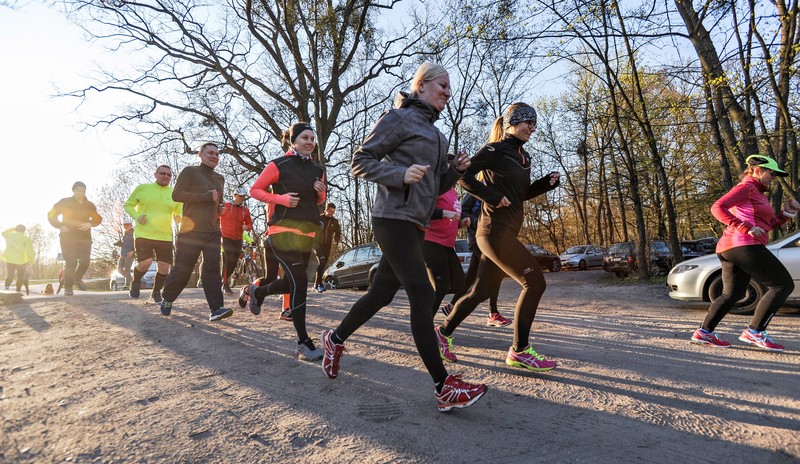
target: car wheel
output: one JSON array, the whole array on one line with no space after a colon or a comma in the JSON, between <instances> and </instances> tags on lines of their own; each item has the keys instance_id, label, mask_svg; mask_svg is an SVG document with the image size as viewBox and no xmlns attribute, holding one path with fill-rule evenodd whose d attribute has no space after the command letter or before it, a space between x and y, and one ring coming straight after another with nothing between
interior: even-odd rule
<instances>
[{"instance_id":1,"label":"car wheel","mask_svg":"<svg viewBox=\"0 0 800 464\"><path fill-rule=\"evenodd\" d=\"M118 286L116 281L112 281L110 284L110 290L113 291L117 291L118 287Z\"/></svg>"},{"instance_id":2,"label":"car wheel","mask_svg":"<svg viewBox=\"0 0 800 464\"><path fill-rule=\"evenodd\" d=\"M327 288L333 290L337 288L337 282L335 278L331 276L328 276L325 280L324 282Z\"/></svg>"},{"instance_id":3,"label":"car wheel","mask_svg":"<svg viewBox=\"0 0 800 464\"><path fill-rule=\"evenodd\" d=\"M760 284L751 280L749 284L744 297L735 304L733 308L729 311L731 314L746 315L752 315L758 303L765 293L764 287ZM708 299L712 302L718 298L722 294L723 288L723 284L721 275L717 275L710 283L708 289Z\"/></svg>"},{"instance_id":4,"label":"car wheel","mask_svg":"<svg viewBox=\"0 0 800 464\"><path fill-rule=\"evenodd\" d=\"M561 264L560 259L554 259L549 269L551 273L552 272L559 272L561 268Z\"/></svg>"},{"instance_id":5,"label":"car wheel","mask_svg":"<svg viewBox=\"0 0 800 464\"><path fill-rule=\"evenodd\" d=\"M579 271L585 271L587 268L586 262L585 260L581 260L579 263L578 268Z\"/></svg>"}]
</instances>

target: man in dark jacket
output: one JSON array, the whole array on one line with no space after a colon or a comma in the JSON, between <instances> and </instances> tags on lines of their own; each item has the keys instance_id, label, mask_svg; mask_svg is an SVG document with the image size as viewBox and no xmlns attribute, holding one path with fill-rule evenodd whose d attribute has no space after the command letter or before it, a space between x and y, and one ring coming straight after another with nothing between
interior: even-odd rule
<instances>
[{"instance_id":1,"label":"man in dark jacket","mask_svg":"<svg viewBox=\"0 0 800 464\"><path fill-rule=\"evenodd\" d=\"M214 321L231 316L234 310L225 307L221 284L220 254L221 236L219 216L223 206L224 177L214 171L219 161L219 150L215 143L205 143L199 149L200 165L185 167L179 174L173 189L172 197L174 201L183 203L183 214L180 230L177 236L175 262L166 279L162 296L161 313L166 316L170 314L174 302L188 283L201 252L203 256L201 275L203 289L211 312L209 320Z\"/></svg>"},{"instance_id":2,"label":"man in dark jacket","mask_svg":"<svg viewBox=\"0 0 800 464\"><path fill-rule=\"evenodd\" d=\"M322 278L325 271L333 242L340 242L341 230L339 222L334 216L337 205L332 203L328 203L324 212L320 217L320 224L321 232L319 242L314 251L318 264L315 279L314 290L320 293L325 292L325 287L322 281Z\"/></svg>"}]
</instances>

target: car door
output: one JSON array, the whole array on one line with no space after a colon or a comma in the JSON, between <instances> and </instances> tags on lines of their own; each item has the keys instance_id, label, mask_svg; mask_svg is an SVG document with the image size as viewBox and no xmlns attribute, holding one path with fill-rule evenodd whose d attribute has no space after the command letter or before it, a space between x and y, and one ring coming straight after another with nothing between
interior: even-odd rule
<instances>
[{"instance_id":1,"label":"car door","mask_svg":"<svg viewBox=\"0 0 800 464\"><path fill-rule=\"evenodd\" d=\"M351 249L340 256L332 266L334 269L333 273L338 281L340 287L345 287L352 286L352 281L353 281L351 269L353 264L356 250L355 249Z\"/></svg>"},{"instance_id":2,"label":"car door","mask_svg":"<svg viewBox=\"0 0 800 464\"><path fill-rule=\"evenodd\" d=\"M374 261L370 259L372 252L372 245L358 247L355 251L355 255L352 267L352 272L353 286L360 287L367 286L369 282L368 273Z\"/></svg>"},{"instance_id":3,"label":"car door","mask_svg":"<svg viewBox=\"0 0 800 464\"><path fill-rule=\"evenodd\" d=\"M800 240L794 240L776 251L776 255L789 272L795 284L795 288L789 298L800 298Z\"/></svg>"},{"instance_id":4,"label":"car door","mask_svg":"<svg viewBox=\"0 0 800 464\"><path fill-rule=\"evenodd\" d=\"M603 265L603 254L596 247L590 246L586 248L586 262L588 267L598 267Z\"/></svg>"}]
</instances>

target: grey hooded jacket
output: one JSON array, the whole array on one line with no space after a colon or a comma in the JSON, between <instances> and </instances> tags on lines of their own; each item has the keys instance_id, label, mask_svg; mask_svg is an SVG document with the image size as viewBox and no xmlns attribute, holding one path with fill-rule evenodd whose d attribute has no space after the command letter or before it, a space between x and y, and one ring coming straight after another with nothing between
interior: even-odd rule
<instances>
[{"instance_id":1,"label":"grey hooded jacket","mask_svg":"<svg viewBox=\"0 0 800 464\"><path fill-rule=\"evenodd\" d=\"M352 159L351 170L354 175L378 184L377 193L371 216L381 218L407 220L427 229L438 196L450 189L461 175L447 159L448 141L434 125L440 113L427 103L402 93L399 107L383 113ZM404 183L405 170L413 164L430 166L428 173L417 183L408 185Z\"/></svg>"}]
</instances>

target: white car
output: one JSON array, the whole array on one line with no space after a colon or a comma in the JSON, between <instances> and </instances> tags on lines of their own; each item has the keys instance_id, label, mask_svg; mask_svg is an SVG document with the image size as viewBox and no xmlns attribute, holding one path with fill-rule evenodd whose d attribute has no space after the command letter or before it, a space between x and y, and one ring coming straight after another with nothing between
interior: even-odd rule
<instances>
[{"instance_id":1,"label":"white car","mask_svg":"<svg viewBox=\"0 0 800 464\"><path fill-rule=\"evenodd\" d=\"M468 241L463 239L457 239L455 243L455 250L461 264L463 272L466 273L470 263L471 259L472 253L468 245Z\"/></svg>"},{"instance_id":2,"label":"white car","mask_svg":"<svg viewBox=\"0 0 800 464\"><path fill-rule=\"evenodd\" d=\"M145 289L153 288L155 276L157 272L157 262L153 261L148 269L142 278L140 288ZM125 289L125 278L116 268L112 273L109 280L109 290L114 291ZM132 265L132 269L137 263L134 261ZM131 269L131 275L133 272Z\"/></svg>"},{"instance_id":3,"label":"white car","mask_svg":"<svg viewBox=\"0 0 800 464\"><path fill-rule=\"evenodd\" d=\"M711 302L722 293L721 264L716 254L710 254L681 262L672 268L667 277L667 285L670 291L669 296L674 299L686 301L698 301ZM786 237L776 240L766 246L783 263L791 275L795 283L795 289L786 302L794 305L800 303L800 241L800 230ZM766 293L766 288L760 283L752 279L750 283L745 297L736 304L730 313L737 314L752 314L759 300Z\"/></svg>"}]
</instances>

